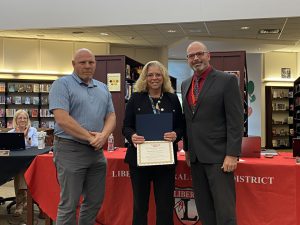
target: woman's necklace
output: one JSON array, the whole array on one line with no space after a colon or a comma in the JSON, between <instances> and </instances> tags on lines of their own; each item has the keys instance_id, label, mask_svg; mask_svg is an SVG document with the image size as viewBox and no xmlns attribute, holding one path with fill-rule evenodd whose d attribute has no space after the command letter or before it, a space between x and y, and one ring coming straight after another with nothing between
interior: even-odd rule
<instances>
[{"instance_id":1,"label":"woman's necklace","mask_svg":"<svg viewBox=\"0 0 300 225\"><path fill-rule=\"evenodd\" d=\"M160 114L160 111L163 111L163 109L160 109L160 105L162 97L163 97L163 92L159 98L158 98L156 103L155 104L153 99L149 94L148 96L151 103L152 109L154 114Z\"/></svg>"}]
</instances>

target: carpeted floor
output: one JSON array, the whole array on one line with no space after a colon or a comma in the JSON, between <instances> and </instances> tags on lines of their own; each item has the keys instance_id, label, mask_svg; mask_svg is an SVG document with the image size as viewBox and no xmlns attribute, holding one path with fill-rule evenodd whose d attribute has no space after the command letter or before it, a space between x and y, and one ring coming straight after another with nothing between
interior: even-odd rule
<instances>
[{"instance_id":1,"label":"carpeted floor","mask_svg":"<svg viewBox=\"0 0 300 225\"><path fill-rule=\"evenodd\" d=\"M11 214L8 214L7 211L6 206L11 202L6 202L6 204L4 205L0 205L0 225L26 225L26 210L23 215L18 217L12 215L14 211L15 207L14 205L11 209ZM0 187L0 197L11 197L15 195L14 192L13 182L8 182ZM35 204L34 213L34 225L43 225L45 224L45 220L41 219L38 218L39 211L37 206Z\"/></svg>"}]
</instances>

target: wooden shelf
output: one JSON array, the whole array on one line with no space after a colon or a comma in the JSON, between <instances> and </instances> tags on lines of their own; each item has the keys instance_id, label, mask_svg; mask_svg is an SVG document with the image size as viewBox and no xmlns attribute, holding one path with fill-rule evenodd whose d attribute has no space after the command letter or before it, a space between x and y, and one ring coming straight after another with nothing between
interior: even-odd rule
<instances>
[{"instance_id":1,"label":"wooden shelf","mask_svg":"<svg viewBox=\"0 0 300 225\"><path fill-rule=\"evenodd\" d=\"M6 92L4 93L5 99L5 104L1 104L1 114L5 111L5 117L1 117L0 126L11 127L14 113L19 109L23 109L27 111L32 121L32 126L38 128L44 126L53 128L54 124L54 118L52 117L47 121L42 123L41 118L44 118L40 115L51 115L48 109L48 105L43 105L43 99L48 99L49 90L53 81L41 80L28 80L6 79L4 80L0 80L0 83L5 84L5 88ZM41 114L41 108L44 111Z\"/></svg>"},{"instance_id":2,"label":"wooden shelf","mask_svg":"<svg viewBox=\"0 0 300 225\"><path fill-rule=\"evenodd\" d=\"M266 119L265 117L266 125L266 148L273 148L273 139L276 140L276 139L281 140L286 139L287 148L291 148L292 136L289 134L290 130L293 126L293 124L289 124L283 120L288 118L293 115L293 111L290 106L293 105L293 99L289 97L294 88L290 87L266 86L265 89L266 97L265 101L266 105ZM279 133L281 129L284 129L284 133L287 135L279 135ZM274 123L273 120L280 121L283 123ZM273 98L275 91L278 97ZM278 135L272 135L276 132ZM285 97L279 97L279 95L283 96ZM281 108L283 110L279 109L277 108ZM274 108L278 109L274 110Z\"/></svg>"},{"instance_id":3,"label":"wooden shelf","mask_svg":"<svg viewBox=\"0 0 300 225\"><path fill-rule=\"evenodd\" d=\"M95 79L107 84L107 73L120 73L121 77L121 90L117 92L111 92L115 110L117 121L116 127L113 133L114 137L114 143L116 147L125 147L125 139L122 133L122 127L124 118L126 103L128 100L124 97L127 96L126 91L126 85L130 85L134 84L136 80L131 78L126 78L126 75L134 73L132 78L137 78L138 76L136 68L140 68L144 65L124 55L99 55L95 56L97 65L95 73L94 78Z\"/></svg>"}]
</instances>

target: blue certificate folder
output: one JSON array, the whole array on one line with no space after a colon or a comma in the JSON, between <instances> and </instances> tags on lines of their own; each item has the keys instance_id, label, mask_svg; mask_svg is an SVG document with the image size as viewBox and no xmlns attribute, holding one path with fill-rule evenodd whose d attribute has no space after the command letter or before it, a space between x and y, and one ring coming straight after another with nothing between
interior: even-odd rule
<instances>
[{"instance_id":1,"label":"blue certificate folder","mask_svg":"<svg viewBox=\"0 0 300 225\"><path fill-rule=\"evenodd\" d=\"M163 135L164 137L164 133L173 131L173 117L172 113L161 113L159 114L140 114L136 115L136 130L137 134L144 137L146 141L155 141L164 140Z\"/></svg>"}]
</instances>

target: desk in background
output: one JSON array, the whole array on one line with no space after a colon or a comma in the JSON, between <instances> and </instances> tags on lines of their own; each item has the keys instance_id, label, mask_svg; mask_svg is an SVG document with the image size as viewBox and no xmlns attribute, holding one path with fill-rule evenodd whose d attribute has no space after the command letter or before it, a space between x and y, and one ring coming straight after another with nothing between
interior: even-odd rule
<instances>
[{"instance_id":1,"label":"desk in background","mask_svg":"<svg viewBox=\"0 0 300 225\"><path fill-rule=\"evenodd\" d=\"M258 159L249 159L239 162L238 168L235 173L237 192L237 213L239 225L276 225L280 224L289 225L300 225L300 166L295 164L295 159L292 159L291 154L283 153L271 159L262 158ZM124 148L111 153L105 152L108 162L106 187L106 191L103 206L99 212L97 217L96 224L115 225L130 225L132 217L132 194L130 181L128 167L123 161L125 154ZM56 177L56 171L52 159L52 154L37 156L27 171L25 175L31 195L45 213L55 221L59 199L59 188ZM191 184L191 177L189 169L186 165L182 156L179 156L176 177L176 189L174 193L175 208L174 209L174 220L176 225L187 224L191 224L200 225L196 211ZM155 213L153 199L152 195L149 214L149 225L155 224Z\"/></svg>"},{"instance_id":2,"label":"desk in background","mask_svg":"<svg viewBox=\"0 0 300 225\"><path fill-rule=\"evenodd\" d=\"M48 152L50 148L41 149L41 150L34 147L32 148L29 148L25 150L19 151L11 151L9 156L0 156L0 185L4 184L16 175L23 169L29 166L29 165L36 155L42 154Z\"/></svg>"},{"instance_id":3,"label":"desk in background","mask_svg":"<svg viewBox=\"0 0 300 225\"><path fill-rule=\"evenodd\" d=\"M10 155L8 156L1 156L0 159L0 185L1 185L7 182L17 175L19 172L28 167L36 155L43 154L49 152L50 148L51 147L48 147L44 149L37 149L36 147L32 147L25 150L19 151L10 151ZM11 201L15 198L4 198L0 197L0 203L4 203L7 201ZM10 206L6 207L9 213Z\"/></svg>"}]
</instances>

